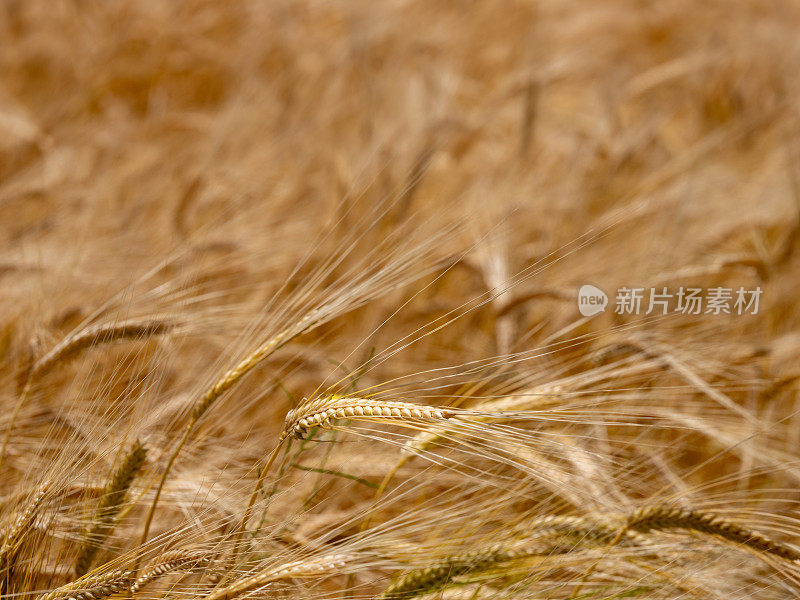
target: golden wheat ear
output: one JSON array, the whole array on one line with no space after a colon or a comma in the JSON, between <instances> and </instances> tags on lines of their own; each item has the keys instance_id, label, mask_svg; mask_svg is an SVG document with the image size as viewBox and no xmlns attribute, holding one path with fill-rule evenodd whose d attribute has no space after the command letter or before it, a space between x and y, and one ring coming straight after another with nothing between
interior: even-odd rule
<instances>
[{"instance_id":1,"label":"golden wheat ear","mask_svg":"<svg viewBox=\"0 0 800 600\"><path fill-rule=\"evenodd\" d=\"M74 569L76 577L80 577L89 571L98 552L115 527L117 517L126 500L128 490L144 464L147 454L147 448L137 439L132 447L116 470L107 484L97 510L95 521L84 532L82 541Z\"/></svg>"},{"instance_id":2,"label":"golden wheat ear","mask_svg":"<svg viewBox=\"0 0 800 600\"><path fill-rule=\"evenodd\" d=\"M722 539L731 543L749 548L757 554L774 556L793 563L800 565L800 550L786 544L773 540L762 534L754 531L716 514L666 505L655 505L640 509L631 514L627 522L626 528L642 532L673 530L681 530L698 533Z\"/></svg>"},{"instance_id":3,"label":"golden wheat ear","mask_svg":"<svg viewBox=\"0 0 800 600\"><path fill-rule=\"evenodd\" d=\"M131 584L131 572L120 570L116 570L104 574L78 579L41 596L36 600L99 600L129 588Z\"/></svg>"},{"instance_id":4,"label":"golden wheat ear","mask_svg":"<svg viewBox=\"0 0 800 600\"><path fill-rule=\"evenodd\" d=\"M165 553L156 561L148 565L142 572L142 573L131 586L131 592L136 593L150 583L167 573L189 573L207 565L209 561L209 557L206 553L186 550L173 550Z\"/></svg>"},{"instance_id":5,"label":"golden wheat ear","mask_svg":"<svg viewBox=\"0 0 800 600\"><path fill-rule=\"evenodd\" d=\"M288 413L281 436L281 441L291 434L302 437L308 429L315 427L330 427L333 419L352 419L372 421L389 420L402 423L413 420L442 421L455 417L456 411L404 402L376 400L359 398L333 397L309 402Z\"/></svg>"},{"instance_id":6,"label":"golden wheat ear","mask_svg":"<svg viewBox=\"0 0 800 600\"><path fill-rule=\"evenodd\" d=\"M382 592L379 598L383 600L404 600L445 590L452 581L461 575L482 573L508 561L536 556L546 557L569 552L573 547L557 544L515 548L506 544L500 543L468 553L451 556L441 560L429 567L412 571L400 577Z\"/></svg>"}]
</instances>

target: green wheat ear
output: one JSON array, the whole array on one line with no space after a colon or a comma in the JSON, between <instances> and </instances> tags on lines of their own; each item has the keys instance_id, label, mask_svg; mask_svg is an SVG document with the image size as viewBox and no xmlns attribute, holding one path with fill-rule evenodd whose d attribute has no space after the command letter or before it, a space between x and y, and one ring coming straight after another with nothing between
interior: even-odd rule
<instances>
[{"instance_id":1,"label":"green wheat ear","mask_svg":"<svg viewBox=\"0 0 800 600\"><path fill-rule=\"evenodd\" d=\"M75 574L78 578L88 572L98 551L114 529L117 517L126 499L127 493L131 485L144 463L147 455L147 450L138 438L107 484L100 502L94 522L88 526L84 533L75 567Z\"/></svg>"}]
</instances>

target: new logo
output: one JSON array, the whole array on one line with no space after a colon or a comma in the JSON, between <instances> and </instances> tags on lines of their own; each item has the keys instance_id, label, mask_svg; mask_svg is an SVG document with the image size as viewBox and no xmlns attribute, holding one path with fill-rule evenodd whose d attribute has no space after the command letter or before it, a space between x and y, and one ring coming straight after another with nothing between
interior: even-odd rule
<instances>
[{"instance_id":1,"label":"new logo","mask_svg":"<svg viewBox=\"0 0 800 600\"><path fill-rule=\"evenodd\" d=\"M590 284L585 284L579 289L578 296L578 307L579 311L583 316L590 317L605 311L608 305L608 297L604 291Z\"/></svg>"}]
</instances>

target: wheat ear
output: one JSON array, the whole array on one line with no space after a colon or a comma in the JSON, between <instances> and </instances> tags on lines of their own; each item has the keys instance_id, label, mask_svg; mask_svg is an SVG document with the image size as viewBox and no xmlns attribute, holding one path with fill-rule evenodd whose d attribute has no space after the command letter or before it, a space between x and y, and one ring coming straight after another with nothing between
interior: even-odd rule
<instances>
[{"instance_id":1,"label":"wheat ear","mask_svg":"<svg viewBox=\"0 0 800 600\"><path fill-rule=\"evenodd\" d=\"M82 330L74 335L68 336L43 356L34 362L28 377L29 382L41 378L57 364L69 360L84 350L102 344L109 344L117 341L142 339L167 333L175 326L175 322L170 319L151 318L143 320L131 320L118 323L99 324Z\"/></svg>"},{"instance_id":2,"label":"wheat ear","mask_svg":"<svg viewBox=\"0 0 800 600\"><path fill-rule=\"evenodd\" d=\"M526 545L514 547L505 542L496 544L474 551L445 558L428 567L412 571L400 577L382 592L379 598L383 600L403 600L443 590L456 578L462 575L478 573L492 569L500 563L539 556L544 557L569 552L573 547L569 545L552 544L548 545L540 544L532 546Z\"/></svg>"},{"instance_id":3,"label":"wheat ear","mask_svg":"<svg viewBox=\"0 0 800 600\"><path fill-rule=\"evenodd\" d=\"M281 437L281 441L291 434L301 438L311 427L330 427L332 420L339 418L365 420L391 420L407 422L412 419L434 421L442 421L452 418L456 414L454 410L418 405L413 403L341 397L330 397L309 402L288 412Z\"/></svg>"},{"instance_id":4,"label":"wheat ear","mask_svg":"<svg viewBox=\"0 0 800 600\"><path fill-rule=\"evenodd\" d=\"M17 554L25 538L32 529L36 518L45 502L50 486L49 482L44 482L25 508L18 514L13 523L6 533L0 551L0 589L5 589L5 585L13 570Z\"/></svg>"},{"instance_id":5,"label":"wheat ear","mask_svg":"<svg viewBox=\"0 0 800 600\"><path fill-rule=\"evenodd\" d=\"M130 591L135 594L142 588L163 575L170 572L190 572L208 563L208 557L205 553L182 550L177 550L164 553L156 562L152 563L145 568L142 573L131 586Z\"/></svg>"},{"instance_id":6,"label":"wheat ear","mask_svg":"<svg viewBox=\"0 0 800 600\"><path fill-rule=\"evenodd\" d=\"M674 529L690 531L721 538L734 544L742 545L756 552L774 556L800 565L800 551L789 545L776 541L713 513L702 512L685 508L662 505L656 505L640 509L631 514L627 522L627 528L643 532Z\"/></svg>"},{"instance_id":7,"label":"wheat ear","mask_svg":"<svg viewBox=\"0 0 800 600\"><path fill-rule=\"evenodd\" d=\"M312 576L342 568L352 559L349 555L342 554L338 555L331 555L312 560L292 562L279 567L263 571L254 575L239 580L208 595L205 600L230 600L243 594L278 580L290 578Z\"/></svg>"},{"instance_id":8,"label":"wheat ear","mask_svg":"<svg viewBox=\"0 0 800 600\"><path fill-rule=\"evenodd\" d=\"M95 346L124 340L139 339L167 333L176 325L172 320L150 318L146 320L132 320L119 323L101 324L86 328L64 339L43 356L34 362L27 371L25 383L17 401L6 429L0 455L0 469L5 457L8 443L20 410L29 396L34 383L60 363L69 360L84 350Z\"/></svg>"},{"instance_id":9,"label":"wheat ear","mask_svg":"<svg viewBox=\"0 0 800 600\"><path fill-rule=\"evenodd\" d=\"M69 583L41 596L36 600L98 600L129 588L131 581L131 574L127 571L117 570L103 574L90 577L85 577Z\"/></svg>"},{"instance_id":10,"label":"wheat ear","mask_svg":"<svg viewBox=\"0 0 800 600\"><path fill-rule=\"evenodd\" d=\"M792 547L773 540L759 533L755 532L715 514L679 507L663 505L646 506L633 512L608 546L613 547L625 537L630 537L630 530L646 533L654 531L677 529L699 533L723 539L732 543L744 546L758 553L775 556L796 564L800 564L800 551ZM599 564L599 560L590 566L573 593L572 598L578 598L582 587Z\"/></svg>"},{"instance_id":11,"label":"wheat ear","mask_svg":"<svg viewBox=\"0 0 800 600\"><path fill-rule=\"evenodd\" d=\"M125 501L129 488L145 462L147 450L140 441L136 440L132 447L105 487L104 493L99 505L95 522L86 529L75 566L75 574L78 578L88 572L97 553L104 542L113 531L117 516Z\"/></svg>"}]
</instances>

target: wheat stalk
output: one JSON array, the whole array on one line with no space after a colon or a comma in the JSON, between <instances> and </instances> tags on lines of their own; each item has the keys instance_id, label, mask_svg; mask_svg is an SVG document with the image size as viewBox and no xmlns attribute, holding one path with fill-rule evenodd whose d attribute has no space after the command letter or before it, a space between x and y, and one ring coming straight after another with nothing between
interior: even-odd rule
<instances>
[{"instance_id":1,"label":"wheat stalk","mask_svg":"<svg viewBox=\"0 0 800 600\"><path fill-rule=\"evenodd\" d=\"M75 575L79 577L88 571L98 551L104 542L114 529L116 518L126 498L128 490L144 463L147 455L147 450L140 441L136 441L106 486L104 493L99 505L95 522L85 530L75 567Z\"/></svg>"},{"instance_id":2,"label":"wheat stalk","mask_svg":"<svg viewBox=\"0 0 800 600\"><path fill-rule=\"evenodd\" d=\"M380 598L397 600L410 598L444 589L452 580L461 575L489 570L499 563L536 556L544 556L564 554L587 542L606 543L618 533L619 527L612 521L568 515L548 515L524 523L519 527L520 531L534 531L529 537L515 542L501 542L473 551L448 557L437 562L432 566L412 571L400 577L382 592ZM632 532L627 532L626 537L641 542L641 537Z\"/></svg>"},{"instance_id":3,"label":"wheat stalk","mask_svg":"<svg viewBox=\"0 0 800 600\"><path fill-rule=\"evenodd\" d=\"M429 567L412 571L400 577L386 588L378 597L383 600L401 600L435 592L444 589L456 578L462 575L484 572L495 567L500 563L538 556L549 556L566 553L573 549L571 545L551 544L528 545L514 547L507 542L501 542L475 551L451 556L441 560Z\"/></svg>"},{"instance_id":4,"label":"wheat stalk","mask_svg":"<svg viewBox=\"0 0 800 600\"><path fill-rule=\"evenodd\" d=\"M130 320L118 323L110 323L100 324L88 327L64 339L43 356L34 362L28 377L29 383L40 378L53 369L56 364L70 360L84 350L102 344L107 344L124 340L138 340L167 333L175 327L174 319L168 319L149 317L145 319Z\"/></svg>"}]
</instances>

